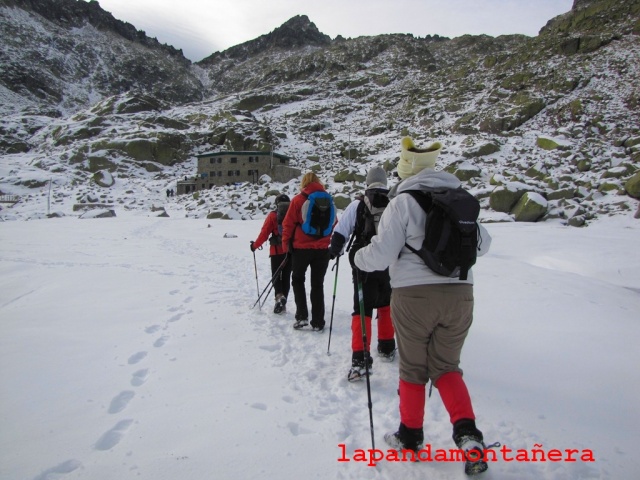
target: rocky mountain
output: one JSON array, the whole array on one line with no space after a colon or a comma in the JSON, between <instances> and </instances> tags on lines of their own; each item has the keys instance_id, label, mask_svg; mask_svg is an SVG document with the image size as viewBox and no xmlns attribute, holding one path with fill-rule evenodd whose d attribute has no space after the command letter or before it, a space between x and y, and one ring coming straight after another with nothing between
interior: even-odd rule
<instances>
[{"instance_id":1,"label":"rocky mountain","mask_svg":"<svg viewBox=\"0 0 640 480\"><path fill-rule=\"evenodd\" d=\"M120 204L129 208L151 208L135 196L140 189L156 191L158 204L166 203L163 193L180 177L195 174L195 154L221 149L276 150L291 156L299 169L319 171L342 206L360 189L368 166L381 163L392 173L398 158L401 136L410 135L420 144L438 140L445 145L439 164L457 175L483 203L485 221L557 220L579 226L603 215L634 214L640 195L640 129L638 118L640 95L640 0L575 0L571 11L549 21L538 36L464 36L452 39L435 36L420 37L404 34L329 39L304 14L295 17L271 32L192 64L176 50L113 18L96 3L71 0L0 0L1 63L0 89L3 117L0 121L0 193L21 195L21 202L5 210L21 219L20 205L43 201L43 188L52 183L55 209L68 214L74 205L87 202ZM263 178L263 184L232 187L249 190L254 200L248 205L235 204L233 189L218 189L171 200L169 207L183 209L189 216L225 215L234 219L268 212L275 190L295 192L296 183L280 185ZM106 174L113 180L108 187L94 181Z\"/></svg>"},{"instance_id":2,"label":"rocky mountain","mask_svg":"<svg viewBox=\"0 0 640 480\"><path fill-rule=\"evenodd\" d=\"M159 100L178 103L202 99L202 84L191 68L191 62L184 57L181 51L150 38L130 24L118 20L102 9L97 1L57 0L1 0L0 5L1 10L0 33L2 40L0 63L2 67L1 86L11 94L19 96L20 102L3 102L5 112L25 109L50 116L62 115L93 104L102 98L121 93L138 90L153 96Z\"/></svg>"}]
</instances>

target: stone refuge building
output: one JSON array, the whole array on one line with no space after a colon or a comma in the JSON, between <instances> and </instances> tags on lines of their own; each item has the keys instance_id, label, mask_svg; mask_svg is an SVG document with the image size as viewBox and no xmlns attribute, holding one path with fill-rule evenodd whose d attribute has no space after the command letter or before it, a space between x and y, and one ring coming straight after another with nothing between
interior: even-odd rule
<instances>
[{"instance_id":1,"label":"stone refuge building","mask_svg":"<svg viewBox=\"0 0 640 480\"><path fill-rule=\"evenodd\" d=\"M249 151L221 151L197 155L197 173L195 178L187 178L177 182L177 194L191 193L200 190L210 189L216 186L232 185L236 183L247 182L256 183L262 175L267 175L275 181L284 183L301 175L301 170L289 166L291 157L275 152Z\"/></svg>"}]
</instances>

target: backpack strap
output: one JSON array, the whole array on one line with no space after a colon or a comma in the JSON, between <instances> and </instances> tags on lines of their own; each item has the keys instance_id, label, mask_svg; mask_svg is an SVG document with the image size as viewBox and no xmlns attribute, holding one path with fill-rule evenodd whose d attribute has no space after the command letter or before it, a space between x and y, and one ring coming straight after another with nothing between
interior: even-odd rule
<instances>
[{"instance_id":1,"label":"backpack strap","mask_svg":"<svg viewBox=\"0 0 640 480\"><path fill-rule=\"evenodd\" d=\"M363 210L366 206L364 203L364 196L360 194L355 197L360 202L357 207L355 216L356 218L354 228L349 241L346 248L347 253L349 251L356 238L359 234L358 229L362 220Z\"/></svg>"},{"instance_id":2,"label":"backpack strap","mask_svg":"<svg viewBox=\"0 0 640 480\"><path fill-rule=\"evenodd\" d=\"M404 193L408 194L416 200L416 201L426 214L431 210L432 204L432 197L430 193L425 191L415 190L408 190L399 193ZM405 242L405 246L411 251L419 256L420 256L419 250L414 248Z\"/></svg>"}]
</instances>

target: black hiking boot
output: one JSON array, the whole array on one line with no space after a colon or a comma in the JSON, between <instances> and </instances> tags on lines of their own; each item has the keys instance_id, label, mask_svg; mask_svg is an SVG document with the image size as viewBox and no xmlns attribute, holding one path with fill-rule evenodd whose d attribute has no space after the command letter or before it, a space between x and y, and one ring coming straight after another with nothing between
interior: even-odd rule
<instances>
[{"instance_id":1,"label":"black hiking boot","mask_svg":"<svg viewBox=\"0 0 640 480\"><path fill-rule=\"evenodd\" d=\"M483 441L483 433L476 428L475 421L470 419L463 419L456 422L453 427L453 439L458 448L464 452L465 462L465 474L470 475L476 475L488 470L488 465L484 458L486 447Z\"/></svg>"},{"instance_id":2,"label":"black hiking boot","mask_svg":"<svg viewBox=\"0 0 640 480\"><path fill-rule=\"evenodd\" d=\"M297 320L296 321L293 326L294 329L300 329L308 325L309 324L308 319L309 318L303 317L302 317L296 314L295 319Z\"/></svg>"},{"instance_id":3,"label":"black hiking boot","mask_svg":"<svg viewBox=\"0 0 640 480\"><path fill-rule=\"evenodd\" d=\"M323 321L317 322L312 320L311 322L311 326L314 331L321 332L323 331L325 326L325 322Z\"/></svg>"},{"instance_id":4,"label":"black hiking boot","mask_svg":"<svg viewBox=\"0 0 640 480\"><path fill-rule=\"evenodd\" d=\"M286 312L286 302L287 300L285 296L281 294L280 294L276 296L276 300L274 308L274 313L279 314Z\"/></svg>"},{"instance_id":5,"label":"black hiking boot","mask_svg":"<svg viewBox=\"0 0 640 480\"><path fill-rule=\"evenodd\" d=\"M387 340L379 340L377 350L379 357L388 362L392 362L394 360L396 352L396 346L395 339L391 339Z\"/></svg>"},{"instance_id":6,"label":"black hiking boot","mask_svg":"<svg viewBox=\"0 0 640 480\"><path fill-rule=\"evenodd\" d=\"M400 452L404 450L410 450L416 453L423 448L424 437L422 428L407 428L404 424L400 423L398 431L394 433L388 433L384 435L385 442L394 449Z\"/></svg>"},{"instance_id":7,"label":"black hiking boot","mask_svg":"<svg viewBox=\"0 0 640 480\"><path fill-rule=\"evenodd\" d=\"M353 352L352 359L352 366L348 374L347 378L349 382L354 382L365 378L368 370L369 373L372 374L372 368L373 360L369 353L366 354L368 363L368 369L366 364L365 366L365 351L359 351L357 352Z\"/></svg>"}]
</instances>

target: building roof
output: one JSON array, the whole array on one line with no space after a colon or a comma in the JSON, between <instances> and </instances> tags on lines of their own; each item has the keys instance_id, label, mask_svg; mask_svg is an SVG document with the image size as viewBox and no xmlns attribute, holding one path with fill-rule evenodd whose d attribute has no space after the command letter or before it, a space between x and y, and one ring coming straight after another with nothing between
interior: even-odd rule
<instances>
[{"instance_id":1,"label":"building roof","mask_svg":"<svg viewBox=\"0 0 640 480\"><path fill-rule=\"evenodd\" d=\"M284 160L291 160L291 157L276 152L264 151L221 151L219 152L213 152L197 155L196 154L196 158L209 157L214 157L228 155L235 155L233 154L244 156L270 156L272 155L277 158Z\"/></svg>"}]
</instances>

